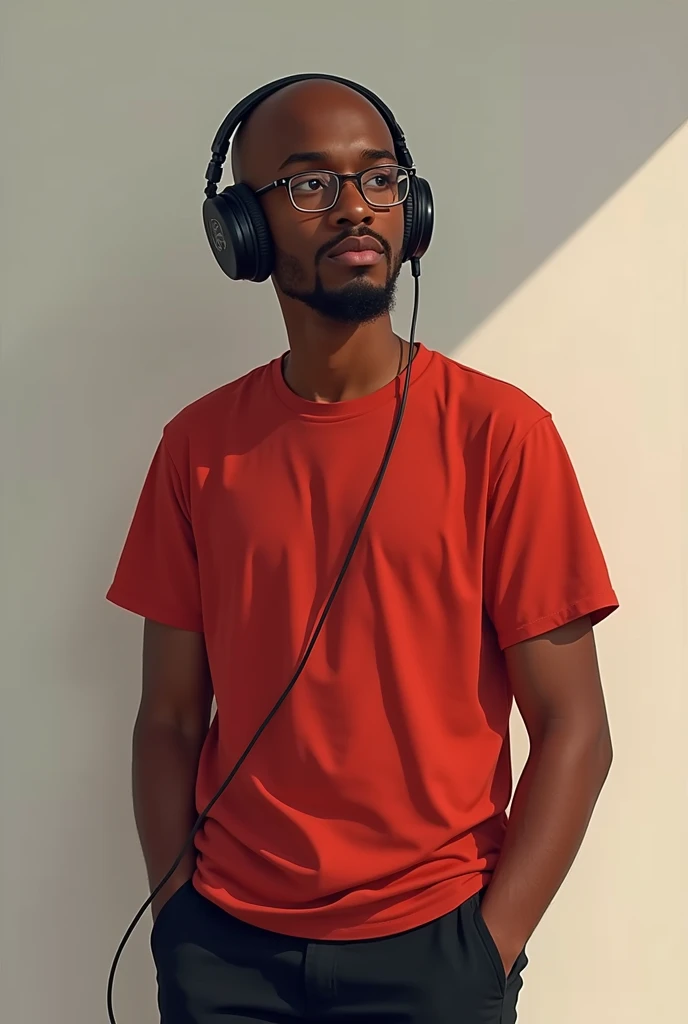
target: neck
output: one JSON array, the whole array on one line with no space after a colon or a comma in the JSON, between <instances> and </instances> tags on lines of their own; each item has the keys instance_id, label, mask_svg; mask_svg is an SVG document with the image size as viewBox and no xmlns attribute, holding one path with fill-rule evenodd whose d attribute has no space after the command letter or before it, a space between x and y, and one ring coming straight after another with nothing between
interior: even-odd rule
<instances>
[{"instance_id":1,"label":"neck","mask_svg":"<svg viewBox=\"0 0 688 1024\"><path fill-rule=\"evenodd\" d=\"M357 325L345 325L333 322L298 304L299 308L290 309L282 304L290 350L284 372L286 382L293 392L306 399L318 402L336 402L350 400L365 396L385 386L396 376L407 362L409 345L394 333L389 314L372 323Z\"/></svg>"}]
</instances>

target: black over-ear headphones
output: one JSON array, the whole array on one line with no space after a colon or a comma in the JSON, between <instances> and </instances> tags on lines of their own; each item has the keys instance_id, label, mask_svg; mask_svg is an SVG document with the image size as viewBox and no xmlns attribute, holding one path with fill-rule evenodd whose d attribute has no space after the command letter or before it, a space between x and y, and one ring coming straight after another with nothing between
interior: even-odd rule
<instances>
[{"instance_id":1,"label":"black over-ear headphones","mask_svg":"<svg viewBox=\"0 0 688 1024\"><path fill-rule=\"evenodd\" d=\"M428 249L432 236L434 216L432 191L427 181L417 176L404 134L388 106L370 90L350 80L327 74L302 74L282 78L257 89L237 104L229 113L220 127L212 144L212 156L206 172L207 188L202 212L206 233L214 255L222 270L233 280L265 281L271 274L274 264L274 248L270 230L260 202L250 187L242 183L227 187L218 196L217 188L233 134L239 126L263 100L286 86L302 81L317 79L339 82L362 95L374 105L390 128L398 163L410 171L410 192L404 204L404 232L402 261L413 260L412 269Z\"/></svg>"}]
</instances>

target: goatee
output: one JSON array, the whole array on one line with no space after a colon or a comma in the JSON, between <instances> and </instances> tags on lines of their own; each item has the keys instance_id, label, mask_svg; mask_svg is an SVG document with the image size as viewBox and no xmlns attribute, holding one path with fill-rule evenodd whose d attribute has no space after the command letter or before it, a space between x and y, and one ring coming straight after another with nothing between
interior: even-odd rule
<instances>
[{"instance_id":1,"label":"goatee","mask_svg":"<svg viewBox=\"0 0 688 1024\"><path fill-rule=\"evenodd\" d=\"M334 290L325 290L319 277L312 292L291 291L283 287L285 294L303 302L312 309L329 319L342 324L360 324L372 322L392 311L396 301L396 278L389 282L384 286L374 286L365 281L355 280L342 288Z\"/></svg>"},{"instance_id":2,"label":"goatee","mask_svg":"<svg viewBox=\"0 0 688 1024\"><path fill-rule=\"evenodd\" d=\"M298 283L304 279L303 269L295 258L282 253L278 255L275 279L281 290L286 296L301 302L330 320L344 324L362 324L372 322L391 312L395 308L397 283L401 267L400 261L393 269L384 285L372 285L365 277L366 271L361 271L357 277L341 288L325 288L320 273L316 274L315 286L310 291L298 288Z\"/></svg>"}]
</instances>

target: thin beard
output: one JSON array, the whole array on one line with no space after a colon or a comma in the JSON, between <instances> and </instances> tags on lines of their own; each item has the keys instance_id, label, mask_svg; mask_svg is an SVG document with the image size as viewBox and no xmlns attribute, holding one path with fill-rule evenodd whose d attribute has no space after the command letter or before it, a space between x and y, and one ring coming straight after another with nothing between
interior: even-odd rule
<instances>
[{"instance_id":1,"label":"thin beard","mask_svg":"<svg viewBox=\"0 0 688 1024\"><path fill-rule=\"evenodd\" d=\"M391 312L395 308L397 283L401 267L401 260L389 276L385 286L371 286L355 280L343 289L327 292L322 285L322 279L317 274L315 288L311 291L301 291L290 282L288 278L297 279L304 276L302 267L294 257L279 253L276 281L285 295L303 303L335 322L352 324L372 322Z\"/></svg>"}]
</instances>

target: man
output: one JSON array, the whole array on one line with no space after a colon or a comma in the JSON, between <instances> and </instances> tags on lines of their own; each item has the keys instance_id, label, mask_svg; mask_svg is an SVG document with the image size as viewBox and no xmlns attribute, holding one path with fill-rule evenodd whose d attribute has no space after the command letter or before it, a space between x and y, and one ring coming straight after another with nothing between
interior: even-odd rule
<instances>
[{"instance_id":1,"label":"man","mask_svg":"<svg viewBox=\"0 0 688 1024\"><path fill-rule=\"evenodd\" d=\"M418 345L411 363L407 411L386 477L340 591L302 676L212 811L188 856L155 898L152 941L163 1024L307 1020L512 1024L529 940L576 855L611 762L611 747L592 628L618 604L568 456L548 412L522 392ZM389 125L368 99L341 84L315 80L284 87L258 106L241 128L232 150L234 177L256 191L288 174L289 183L260 193L277 255L273 281L288 333L289 353L189 406L168 424L148 475L109 598L145 618L142 695L133 749L135 811L151 889L165 876L194 824L285 687L308 642L346 553L385 449L411 353L390 322L404 234L403 204L376 204L375 189L395 157ZM530 736L530 754L507 818L511 787L508 723L514 697ZM381 169L335 187L322 169L344 175ZM333 186L334 206L314 198Z\"/></svg>"}]
</instances>

